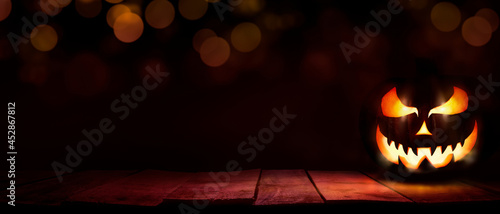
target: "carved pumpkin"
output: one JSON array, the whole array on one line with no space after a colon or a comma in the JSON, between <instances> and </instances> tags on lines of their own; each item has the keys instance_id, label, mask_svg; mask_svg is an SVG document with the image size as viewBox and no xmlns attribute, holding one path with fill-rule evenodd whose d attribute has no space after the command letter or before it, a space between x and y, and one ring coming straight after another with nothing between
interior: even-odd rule
<instances>
[{"instance_id":1,"label":"carved pumpkin","mask_svg":"<svg viewBox=\"0 0 500 214\"><path fill-rule=\"evenodd\" d=\"M469 93L467 87L453 82L430 78L410 81L396 81L385 86L373 94L364 107L360 118L362 137L370 154L381 165L395 168L402 167L414 172L428 172L443 168L448 168L452 165L461 165L474 162L477 157L477 151L481 146L478 136L481 129L481 124L475 111L469 111Z\"/></svg>"},{"instance_id":2,"label":"carved pumpkin","mask_svg":"<svg viewBox=\"0 0 500 214\"><path fill-rule=\"evenodd\" d=\"M475 145L477 138L477 121L474 121L474 128L470 133L466 132L466 137L462 139L462 135L455 141L444 143L436 142L435 146L429 145L425 146L419 145L418 140L415 136L426 136L430 137L433 135L429 130L425 121L431 119L432 114L447 115L455 115L466 111L468 104L468 97L466 92L457 87L453 87L453 94L446 102L429 110L427 116L418 130L409 130L409 138L414 140L400 142L389 139L380 131L380 125L377 125L376 139L379 150L386 159L396 164L400 162L408 168L414 169L418 169L423 160L428 160L433 167L438 168L446 166L454 159L454 161L459 161L471 152ZM396 87L395 87L383 96L381 103L381 109L382 115L390 120L397 118L396 120L404 122L406 116L413 114L418 117L419 110L415 107L410 107L403 104L398 97ZM425 113L419 116L426 117ZM391 131L387 130L389 136ZM395 139L399 138L395 135Z\"/></svg>"}]
</instances>

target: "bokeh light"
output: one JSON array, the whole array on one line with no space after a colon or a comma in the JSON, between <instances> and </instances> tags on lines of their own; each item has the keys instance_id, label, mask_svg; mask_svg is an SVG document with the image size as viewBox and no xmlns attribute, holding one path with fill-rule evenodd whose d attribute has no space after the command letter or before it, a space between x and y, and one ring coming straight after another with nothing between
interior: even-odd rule
<instances>
[{"instance_id":1,"label":"bokeh light","mask_svg":"<svg viewBox=\"0 0 500 214\"><path fill-rule=\"evenodd\" d=\"M454 30L459 26L461 19L461 15L460 11L454 4L447 2L440 2L433 7L431 13L431 20L434 26L439 30L443 32L449 32Z\"/></svg>"},{"instance_id":2,"label":"bokeh light","mask_svg":"<svg viewBox=\"0 0 500 214\"><path fill-rule=\"evenodd\" d=\"M31 32L30 39L31 43L33 47L40 51L49 51L53 49L56 45L58 40L58 37L56 32L53 27L52 27L48 25L39 25Z\"/></svg>"},{"instance_id":3,"label":"bokeh light","mask_svg":"<svg viewBox=\"0 0 500 214\"><path fill-rule=\"evenodd\" d=\"M223 65L228 59L230 55L230 47L227 41L224 39L220 37L211 37L207 39L206 39L201 46L200 51L200 56L203 62L207 65L213 67L217 67Z\"/></svg>"},{"instance_id":4,"label":"bokeh light","mask_svg":"<svg viewBox=\"0 0 500 214\"><path fill-rule=\"evenodd\" d=\"M249 22L244 22L246 23L241 23L236 26L233 30L231 34L231 42L234 48L239 51L242 52L249 52L255 49L259 44L261 40L261 34L260 30L257 25L254 24Z\"/></svg>"},{"instance_id":5,"label":"bokeh light","mask_svg":"<svg viewBox=\"0 0 500 214\"><path fill-rule=\"evenodd\" d=\"M236 8L235 6L235 13L241 14L247 16L252 16L256 14L262 10L265 6L265 1L263 0L244 0L246 1L241 1L241 5L240 3Z\"/></svg>"},{"instance_id":6,"label":"bokeh light","mask_svg":"<svg viewBox=\"0 0 500 214\"><path fill-rule=\"evenodd\" d=\"M302 24L303 20L302 14L300 13L287 13L279 15L270 12L266 12L259 16L258 21L259 24L267 29L274 31L277 30L285 30Z\"/></svg>"},{"instance_id":7,"label":"bokeh light","mask_svg":"<svg viewBox=\"0 0 500 214\"><path fill-rule=\"evenodd\" d=\"M106 2L114 4L122 2L124 0L106 0Z\"/></svg>"},{"instance_id":8,"label":"bokeh light","mask_svg":"<svg viewBox=\"0 0 500 214\"><path fill-rule=\"evenodd\" d=\"M462 28L462 36L467 43L473 46L479 47L484 45L491 39L492 29L489 22L485 19L481 17L475 16L469 18L463 23Z\"/></svg>"},{"instance_id":9,"label":"bokeh light","mask_svg":"<svg viewBox=\"0 0 500 214\"><path fill-rule=\"evenodd\" d=\"M208 8L208 2L204 0L179 0L178 5L179 13L185 18L189 20L196 20L202 17L206 12Z\"/></svg>"},{"instance_id":10,"label":"bokeh light","mask_svg":"<svg viewBox=\"0 0 500 214\"><path fill-rule=\"evenodd\" d=\"M142 9L140 5L140 3L136 2L132 2L128 1L122 4L126 6L130 9L131 12L136 14L140 16L142 15Z\"/></svg>"},{"instance_id":11,"label":"bokeh light","mask_svg":"<svg viewBox=\"0 0 500 214\"><path fill-rule=\"evenodd\" d=\"M281 27L281 21L279 16L275 14L271 13L267 13L262 15L262 21L265 27L270 30L276 30Z\"/></svg>"},{"instance_id":12,"label":"bokeh light","mask_svg":"<svg viewBox=\"0 0 500 214\"><path fill-rule=\"evenodd\" d=\"M137 40L142 34L144 29L144 25L140 16L136 14L131 12L127 12L119 16L116 20L113 26L115 36L121 41L127 43L133 42Z\"/></svg>"},{"instance_id":13,"label":"bokeh light","mask_svg":"<svg viewBox=\"0 0 500 214\"><path fill-rule=\"evenodd\" d=\"M216 37L216 33L210 29L205 28L200 30L194 35L192 43L193 43L193 48L198 52L200 52L200 49L203 42L207 39L211 37Z\"/></svg>"},{"instance_id":14,"label":"bokeh light","mask_svg":"<svg viewBox=\"0 0 500 214\"><path fill-rule=\"evenodd\" d=\"M11 0L0 0L0 21L4 20L5 19L9 16L10 12L11 12L12 6Z\"/></svg>"},{"instance_id":15,"label":"bokeh light","mask_svg":"<svg viewBox=\"0 0 500 214\"><path fill-rule=\"evenodd\" d=\"M123 14L131 11L128 7L122 4L117 4L110 8L107 13L106 20L109 26L113 28L115 22L118 17Z\"/></svg>"},{"instance_id":16,"label":"bokeh light","mask_svg":"<svg viewBox=\"0 0 500 214\"><path fill-rule=\"evenodd\" d=\"M428 0L419 0L417 1L407 1L408 5L409 3L410 8L418 10L425 8L426 4L427 6Z\"/></svg>"},{"instance_id":17,"label":"bokeh light","mask_svg":"<svg viewBox=\"0 0 500 214\"><path fill-rule=\"evenodd\" d=\"M88 18L92 18L98 15L100 12L102 8L102 1L100 0L75 0L75 6L78 13L82 16Z\"/></svg>"},{"instance_id":18,"label":"bokeh light","mask_svg":"<svg viewBox=\"0 0 500 214\"><path fill-rule=\"evenodd\" d=\"M499 19L498 15L494 10L487 8L482 8L484 9L480 9L476 14L476 16L481 17L488 21L492 29L492 31L496 31L499 25Z\"/></svg>"},{"instance_id":19,"label":"bokeh light","mask_svg":"<svg viewBox=\"0 0 500 214\"><path fill-rule=\"evenodd\" d=\"M166 27L170 25L174 19L175 15L175 10L173 6L169 1L165 0L155 0L151 2L150 2L145 11L145 18L148 24L154 28L159 29L165 28Z\"/></svg>"}]
</instances>

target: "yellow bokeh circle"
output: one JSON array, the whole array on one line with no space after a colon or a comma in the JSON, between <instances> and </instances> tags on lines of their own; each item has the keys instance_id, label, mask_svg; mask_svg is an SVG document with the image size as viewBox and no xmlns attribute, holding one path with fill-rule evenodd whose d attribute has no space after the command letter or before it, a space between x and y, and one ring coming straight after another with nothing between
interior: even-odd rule
<instances>
[{"instance_id":1,"label":"yellow bokeh circle","mask_svg":"<svg viewBox=\"0 0 500 214\"><path fill-rule=\"evenodd\" d=\"M165 0L155 0L151 2L150 2L145 11L145 18L148 24L154 28L159 29L165 28L166 27L170 25L174 19L175 14L175 10L173 6L169 1Z\"/></svg>"},{"instance_id":2,"label":"yellow bokeh circle","mask_svg":"<svg viewBox=\"0 0 500 214\"><path fill-rule=\"evenodd\" d=\"M242 52L249 52L253 50L260 44L261 38L261 32L258 26L252 23L248 22L244 22L237 25L233 30L231 34L231 42L234 48L239 51Z\"/></svg>"},{"instance_id":3,"label":"yellow bokeh circle","mask_svg":"<svg viewBox=\"0 0 500 214\"><path fill-rule=\"evenodd\" d=\"M223 65L228 59L230 55L230 47L227 41L224 39L220 37L210 37L204 41L200 48L200 56L203 62L207 65L213 67L217 67Z\"/></svg>"},{"instance_id":4,"label":"yellow bokeh circle","mask_svg":"<svg viewBox=\"0 0 500 214\"><path fill-rule=\"evenodd\" d=\"M431 20L434 26L439 30L443 32L449 32L454 30L459 26L461 19L461 14L459 9L453 4L449 2L440 2L433 7L431 11Z\"/></svg>"},{"instance_id":5,"label":"yellow bokeh circle","mask_svg":"<svg viewBox=\"0 0 500 214\"><path fill-rule=\"evenodd\" d=\"M130 43L136 41L142 34L144 29L144 25L142 20L139 15L136 14L131 12L126 12L119 16L115 21L113 27L114 33L117 38L121 41L126 43Z\"/></svg>"},{"instance_id":6,"label":"yellow bokeh circle","mask_svg":"<svg viewBox=\"0 0 500 214\"><path fill-rule=\"evenodd\" d=\"M30 37L31 43L35 49L39 50L40 51L49 51L53 49L56 45L58 40L57 32L54 29L54 28L48 25L38 25L31 33Z\"/></svg>"}]
</instances>

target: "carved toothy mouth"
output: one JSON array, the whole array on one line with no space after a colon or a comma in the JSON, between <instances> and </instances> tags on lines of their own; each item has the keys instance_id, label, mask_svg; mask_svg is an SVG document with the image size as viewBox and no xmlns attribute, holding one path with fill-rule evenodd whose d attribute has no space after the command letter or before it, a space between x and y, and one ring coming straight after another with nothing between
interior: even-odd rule
<instances>
[{"instance_id":1,"label":"carved toothy mouth","mask_svg":"<svg viewBox=\"0 0 500 214\"><path fill-rule=\"evenodd\" d=\"M403 145L399 144L397 149L395 141L388 142L387 138L382 134L378 125L377 126L376 139L378 147L384 157L392 163L399 164L399 160L408 168L413 169L417 169L425 158L436 168L444 167L450 163L453 158L455 162L461 159L469 153L475 145L477 137L477 122L475 121L474 129L468 137L464 141L464 143L458 142L454 148L450 144L443 150L442 146L437 146L431 153L431 147L418 147L416 152L409 146L406 152Z\"/></svg>"}]
</instances>

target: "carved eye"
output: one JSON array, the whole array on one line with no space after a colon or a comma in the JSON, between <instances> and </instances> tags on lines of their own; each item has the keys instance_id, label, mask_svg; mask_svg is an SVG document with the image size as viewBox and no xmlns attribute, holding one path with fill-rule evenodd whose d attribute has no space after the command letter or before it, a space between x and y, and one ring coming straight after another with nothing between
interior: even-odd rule
<instances>
[{"instance_id":1,"label":"carved eye","mask_svg":"<svg viewBox=\"0 0 500 214\"><path fill-rule=\"evenodd\" d=\"M394 87L387 93L386 93L382 99L381 103L381 107L383 115L387 117L400 117L415 113L416 113L418 117L418 112L417 108L405 106L400 100L397 95L396 88Z\"/></svg>"},{"instance_id":2,"label":"carved eye","mask_svg":"<svg viewBox=\"0 0 500 214\"><path fill-rule=\"evenodd\" d=\"M468 97L466 92L459 88L455 87L454 88L454 92L452 96L448 101L441 105L430 110L428 117L432 114L445 114L449 115L454 114L458 114L463 112L467 110L468 104Z\"/></svg>"}]
</instances>

